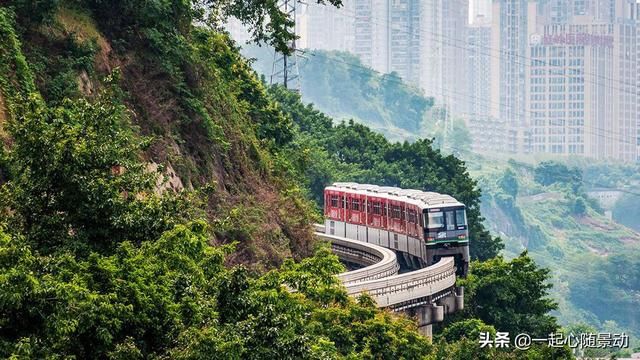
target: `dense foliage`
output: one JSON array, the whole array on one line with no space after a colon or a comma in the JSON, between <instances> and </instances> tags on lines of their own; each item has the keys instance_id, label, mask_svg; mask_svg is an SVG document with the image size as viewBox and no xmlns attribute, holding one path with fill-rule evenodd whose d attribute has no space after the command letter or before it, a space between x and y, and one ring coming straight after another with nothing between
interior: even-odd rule
<instances>
[{"instance_id":1,"label":"dense foliage","mask_svg":"<svg viewBox=\"0 0 640 360\"><path fill-rule=\"evenodd\" d=\"M499 331L504 331L513 334L526 333L534 337L543 337L555 331L558 327L554 318L547 313L558 308L556 304L548 298L548 290L553 286L548 283L549 269L540 269L530 257L525 253L510 261L505 261L501 256L484 262L474 262L469 277L460 281L468 293L467 299L466 316L480 319L486 323L492 325Z\"/></svg>"},{"instance_id":2,"label":"dense foliage","mask_svg":"<svg viewBox=\"0 0 640 360\"><path fill-rule=\"evenodd\" d=\"M536 349L526 353L479 349L477 334L502 323L494 319L464 321L450 328L435 346L417 333L415 321L377 309L370 298L349 299L334 274L345 270L327 248L319 246L315 256L299 261L285 260L278 270L258 273L241 266L227 266L236 253L233 245L211 245L237 240L242 252L261 247L274 251L285 248L299 255L304 232L292 233L310 222L311 212L297 185L305 179L315 197L327 182L344 178L449 192L468 203L478 246L474 256L487 259L499 251L500 239L492 239L481 226L477 191L462 162L433 150L429 141L393 145L365 127L351 123L333 127L331 119L301 104L296 96L273 89L287 116L271 98L226 37L193 25L191 21L202 15L192 2L75 1L76 10L59 9L56 2L14 2L0 9L0 84L1 106L0 203L0 356L19 358L335 359L414 358L546 358L550 349ZM66 11L64 20L81 21L104 47L108 39L130 63L101 81L87 57L106 56L61 25L58 11ZM275 2L239 2L207 3L214 16L236 15L267 31L255 34L278 42L288 36L263 15L274 11ZM193 172L179 172L196 190L169 188L163 167L150 166L150 159L178 163L193 155ZM524 274L539 285L547 278L534 266L527 266ZM493 284L481 276L469 279L469 288L486 289ZM49 57L61 40L74 42L53 62ZM272 186L268 206L254 200L252 191L267 191ZM158 155L158 140L165 147L177 146L183 153ZM259 227L262 217L274 216L279 229ZM27 17L33 6L47 5L42 17ZM256 233L264 233L268 245L254 243ZM215 166L221 187L211 180L210 166ZM95 17L106 38L90 27ZM91 91L77 88L88 75ZM489 265L488 275L501 270L500 263ZM474 308L482 309L484 300L475 296ZM13 17L26 35L16 35ZM264 209L277 204L283 214ZM170 143L161 136L179 138L179 143ZM237 205L247 199L252 207ZM53 83L56 91L44 91Z\"/></svg>"},{"instance_id":3,"label":"dense foliage","mask_svg":"<svg viewBox=\"0 0 640 360\"><path fill-rule=\"evenodd\" d=\"M570 168L562 163L551 161L546 161L541 163L535 168L534 175L534 180L544 186L553 185L551 184L560 183L574 185L581 185L582 181L582 173L580 169L576 168Z\"/></svg>"},{"instance_id":4,"label":"dense foliage","mask_svg":"<svg viewBox=\"0 0 640 360\"><path fill-rule=\"evenodd\" d=\"M599 319L605 319L617 323L615 331L619 331L620 326L631 329L640 329L640 264L638 260L639 250L634 253L618 254L614 257L609 259L597 259L589 261L583 261L584 267L581 272L588 275L578 281L571 283L570 287L571 293L571 299L579 308L588 309ZM594 288L601 295L594 296Z\"/></svg>"},{"instance_id":5,"label":"dense foliage","mask_svg":"<svg viewBox=\"0 0 640 360\"><path fill-rule=\"evenodd\" d=\"M617 201L613 210L613 218L618 222L628 227L640 232L640 195L633 193L627 193Z\"/></svg>"},{"instance_id":6,"label":"dense foliage","mask_svg":"<svg viewBox=\"0 0 640 360\"><path fill-rule=\"evenodd\" d=\"M639 329L634 310L617 311L613 309L637 309L637 284L623 276L610 275L619 273L630 274L637 267L640 251L640 234L618 223L618 216L629 215L627 225L637 223L638 217L632 218L634 205L632 196L635 177L631 175L636 166L606 165L590 162L568 161L563 164L555 162L536 165L515 161L486 160L480 163L471 164L472 173L479 181L483 190L482 211L493 231L504 234L506 248L504 252L506 258L517 257L525 248L538 264L551 270L550 277L554 287L548 291L559 306L555 314L561 324L587 323L599 331L626 332L637 342ZM586 190L601 182L609 186L620 187L622 191L621 199L613 208L613 221L606 216L597 201L589 197ZM512 197L514 185L509 173L513 173L518 185L518 193ZM626 202L627 206L624 211L618 211L616 207ZM541 185L542 178L548 185Z\"/></svg>"}]
</instances>

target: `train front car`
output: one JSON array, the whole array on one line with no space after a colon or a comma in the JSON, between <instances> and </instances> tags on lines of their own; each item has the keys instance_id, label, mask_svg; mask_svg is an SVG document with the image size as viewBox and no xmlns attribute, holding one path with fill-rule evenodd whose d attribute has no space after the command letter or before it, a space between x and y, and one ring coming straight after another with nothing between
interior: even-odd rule
<instances>
[{"instance_id":1,"label":"train front car","mask_svg":"<svg viewBox=\"0 0 640 360\"><path fill-rule=\"evenodd\" d=\"M436 263L441 257L453 256L458 269L456 273L460 276L466 276L469 264L469 233L465 208L463 204L457 204L452 206L429 206L423 210L424 237L426 245L426 251L427 263Z\"/></svg>"},{"instance_id":2,"label":"train front car","mask_svg":"<svg viewBox=\"0 0 640 360\"><path fill-rule=\"evenodd\" d=\"M367 242L386 247L398 252L407 264L414 266L432 265L448 255L455 258L458 276L466 276L469 262L469 235L464 204L450 196L437 193L353 183L336 183L325 188L325 230L330 234Z\"/></svg>"}]
</instances>

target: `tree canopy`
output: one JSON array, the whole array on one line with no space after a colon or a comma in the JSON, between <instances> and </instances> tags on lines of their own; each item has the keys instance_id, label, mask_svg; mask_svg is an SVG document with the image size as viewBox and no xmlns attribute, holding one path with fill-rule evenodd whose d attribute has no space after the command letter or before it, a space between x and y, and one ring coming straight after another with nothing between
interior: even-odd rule
<instances>
[{"instance_id":1,"label":"tree canopy","mask_svg":"<svg viewBox=\"0 0 640 360\"><path fill-rule=\"evenodd\" d=\"M548 297L548 291L552 286L549 282L549 270L538 267L525 251L518 257L510 261L505 261L501 256L484 262L472 262L468 278L459 280L459 284L465 287L465 316L479 319L488 324L494 326L497 331L508 332L513 335L525 333L535 337L545 337L559 328L556 320L548 313L557 308L557 304Z\"/></svg>"}]
</instances>

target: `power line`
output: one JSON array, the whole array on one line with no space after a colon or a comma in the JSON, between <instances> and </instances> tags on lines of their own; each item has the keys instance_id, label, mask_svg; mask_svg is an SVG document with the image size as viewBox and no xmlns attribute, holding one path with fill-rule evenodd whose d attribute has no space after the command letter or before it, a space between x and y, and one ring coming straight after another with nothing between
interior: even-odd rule
<instances>
[{"instance_id":1,"label":"power line","mask_svg":"<svg viewBox=\"0 0 640 360\"><path fill-rule=\"evenodd\" d=\"M623 138L623 134L615 133L609 130L595 127L592 129L604 133L608 132L619 137L607 136L597 132L592 131L587 127L583 128L584 132L598 137L632 145L637 145L636 141L628 141ZM372 72L380 76L385 75L378 71L365 66L352 63L328 56L322 53L312 51L311 56L319 56L331 61L342 63L348 66L361 69L360 73L365 74L365 72ZM451 97L459 99L462 97L476 99L499 106L505 106L503 107L514 108L508 104L498 103L490 100L480 99L472 95L461 93L448 89L435 89L441 91L446 91ZM400 80L393 78L385 77L385 81L392 82L397 84L408 85ZM517 109L518 113L515 114L525 116L527 111L531 114L535 114L535 111ZM487 109L491 109L489 106L485 105ZM572 134L575 135L582 135L580 134Z\"/></svg>"},{"instance_id":2,"label":"power line","mask_svg":"<svg viewBox=\"0 0 640 360\"><path fill-rule=\"evenodd\" d=\"M287 42L287 47L291 55L284 53L280 54L277 50L274 50L274 59L272 67L272 72L270 80L270 84L282 83L285 89L290 89L297 92L300 92L300 77L298 65L298 51L295 38ZM279 0L278 5L280 11L293 21L293 26L285 25L285 31L296 34L296 23L297 17L296 4L299 0Z\"/></svg>"},{"instance_id":3,"label":"power line","mask_svg":"<svg viewBox=\"0 0 640 360\"><path fill-rule=\"evenodd\" d=\"M434 35L441 38L459 42L461 42L466 46L460 46L446 42L445 41L430 37L433 41L459 49L469 51L469 45L486 49L490 51L489 53L477 52L476 53L498 59L503 60L502 53L509 57L521 58L528 61L535 61L546 66L555 67L563 70L561 74L556 74L570 79L572 77L565 73L572 70L566 66L555 65L548 62L535 59L522 55L511 53L506 53L501 49L494 48L475 44L471 45L466 40L462 40L449 37L443 34L433 32L419 29L419 33ZM609 80L613 83L617 83L626 86L635 87L637 91L640 85L627 83L600 75L588 72L581 74L577 73L572 75L588 75L605 80ZM370 21L391 31L399 31L409 35L419 35L409 31L407 29L395 28L391 29L387 24ZM605 86L612 90L616 90L631 95L638 95L638 92L630 92L624 89L611 86ZM525 67L531 67L526 63L512 61L512 63ZM340 11L353 14L349 18L357 19L355 12L345 10ZM585 79L586 82L595 85L600 85L600 83ZM335 14L342 14L336 10L326 7L331 12ZM497 52L501 55L496 56L490 52ZM370 19L380 19L370 15ZM312 4L316 6L325 6L321 4Z\"/></svg>"}]
</instances>

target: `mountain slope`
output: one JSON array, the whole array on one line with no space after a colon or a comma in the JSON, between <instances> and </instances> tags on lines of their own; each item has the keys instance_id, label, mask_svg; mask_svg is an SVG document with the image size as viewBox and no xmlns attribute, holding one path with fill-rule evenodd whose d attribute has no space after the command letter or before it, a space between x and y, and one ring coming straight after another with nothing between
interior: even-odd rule
<instances>
[{"instance_id":1,"label":"mountain slope","mask_svg":"<svg viewBox=\"0 0 640 360\"><path fill-rule=\"evenodd\" d=\"M308 50L299 63L300 83L303 102L313 103L320 111L337 120L352 119L367 126L393 140L416 140L421 137L420 129L425 116L433 106L433 99L424 97L420 90L405 83L395 74L381 74L362 64L358 58L348 53L317 50ZM253 66L256 71L268 78L272 71L273 50L266 46L244 45L242 51L245 56L255 59Z\"/></svg>"},{"instance_id":2,"label":"mountain slope","mask_svg":"<svg viewBox=\"0 0 640 360\"><path fill-rule=\"evenodd\" d=\"M483 190L482 212L487 218L487 227L505 239L505 253L512 258L526 248L537 263L552 269L554 280L553 296L560 304L557 316L565 324L584 322L597 328L635 333L639 333L640 286L635 279L640 275L640 234L606 218L596 202L582 193L582 187L590 180L581 178L544 185L535 180L535 174L543 168L513 161L505 162L492 161L474 165L470 171L478 180ZM561 173L568 173L573 171L566 167ZM593 173L587 169L584 173L594 177Z\"/></svg>"},{"instance_id":3,"label":"mountain slope","mask_svg":"<svg viewBox=\"0 0 640 360\"><path fill-rule=\"evenodd\" d=\"M119 97L142 135L154 139L143 155L145 161L161 165L175 190L213 186L208 205L211 220L227 224L215 235L218 243L239 240L239 253L233 256L232 262L243 262L262 269L281 262L283 258L292 255L300 257L309 255L312 244L310 224L313 214L309 205L291 198L301 191L296 183L281 166L276 148L291 139L290 124L266 97L264 89L224 35L210 33L198 28L191 29L187 38L163 30L172 23L149 24L145 23L111 24L111 20L90 12L106 11L99 5L91 5L86 8L59 7L44 22L20 24L25 66L31 69L37 89L49 106L57 106L66 98L76 99L85 98L94 99L110 86L105 80L115 82L119 88ZM233 219L218 216L227 213L237 214ZM284 214L299 214L295 218ZM132 38L131 31L140 35Z\"/></svg>"}]
</instances>

